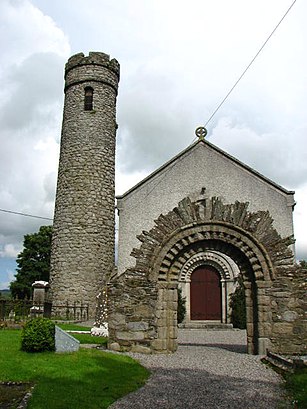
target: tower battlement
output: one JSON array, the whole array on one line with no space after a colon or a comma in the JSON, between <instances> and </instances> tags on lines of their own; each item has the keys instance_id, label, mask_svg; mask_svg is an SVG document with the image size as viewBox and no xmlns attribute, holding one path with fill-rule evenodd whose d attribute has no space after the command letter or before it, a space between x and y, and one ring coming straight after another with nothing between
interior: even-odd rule
<instances>
[{"instance_id":1,"label":"tower battlement","mask_svg":"<svg viewBox=\"0 0 307 409\"><path fill-rule=\"evenodd\" d=\"M101 52L90 52L87 57L83 53L79 53L71 57L66 64L65 69L65 93L68 88L74 85L84 83L99 82L111 86L117 94L119 78L120 76L120 65L116 59L110 59L110 56Z\"/></svg>"},{"instance_id":2,"label":"tower battlement","mask_svg":"<svg viewBox=\"0 0 307 409\"><path fill-rule=\"evenodd\" d=\"M120 69L120 65L116 59L110 59L110 55L100 52L89 52L89 56L85 56L84 53L78 53L69 58L65 66L65 76L72 69L78 67L86 65L99 65L107 68L115 72L119 77Z\"/></svg>"}]
</instances>

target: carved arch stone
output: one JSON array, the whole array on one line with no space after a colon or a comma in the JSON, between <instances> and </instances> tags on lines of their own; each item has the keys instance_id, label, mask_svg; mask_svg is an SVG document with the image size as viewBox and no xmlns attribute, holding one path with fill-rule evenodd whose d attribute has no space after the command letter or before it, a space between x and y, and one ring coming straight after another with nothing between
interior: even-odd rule
<instances>
[{"instance_id":1,"label":"carved arch stone","mask_svg":"<svg viewBox=\"0 0 307 409\"><path fill-rule=\"evenodd\" d=\"M223 279L233 279L239 274L239 270L236 264L232 260L231 258L220 252L212 250L204 250L206 251L201 251L191 256L188 254L187 260L183 266L180 273L179 281L184 282L190 282L191 278L191 275L196 268L204 264L211 265L217 269Z\"/></svg>"},{"instance_id":2,"label":"carved arch stone","mask_svg":"<svg viewBox=\"0 0 307 409\"><path fill-rule=\"evenodd\" d=\"M131 255L136 258L136 264L134 270L145 275L151 280L174 281L178 280L178 271L174 270L171 277L169 271L169 267L178 253L191 244L203 241L220 241L220 243L227 243L239 249L248 259L257 278L265 278L270 279L274 278L274 268L280 266L293 266L293 254L288 246L294 242L293 237L281 238L273 225L273 220L268 211L248 212L248 203L235 202L234 204L224 204L220 198L213 197L200 203L192 202L189 197L184 199L172 211L165 215L160 215L155 221L155 226L149 231L144 231L138 237L142 244L139 249L133 249Z\"/></svg>"}]
</instances>

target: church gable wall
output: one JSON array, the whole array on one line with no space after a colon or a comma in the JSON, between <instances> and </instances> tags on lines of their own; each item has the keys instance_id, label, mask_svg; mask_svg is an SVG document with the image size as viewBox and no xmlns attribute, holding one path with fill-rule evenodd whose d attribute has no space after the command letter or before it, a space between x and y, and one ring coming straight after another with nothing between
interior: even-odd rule
<instances>
[{"instance_id":1,"label":"church gable wall","mask_svg":"<svg viewBox=\"0 0 307 409\"><path fill-rule=\"evenodd\" d=\"M200 142L181 156L126 195L118 199L117 205L119 210L120 219L119 224L119 247L118 268L119 274L123 273L126 269L133 266L134 260L130 255L132 248L136 246L138 242L136 237L144 230L148 230L153 227L154 221L161 213L165 214L176 206L179 201L188 196L193 200L197 200L202 189L206 188L205 195L221 197L225 203L232 203L236 201L249 202L250 211L268 210L274 220L274 226L283 237L293 234L292 213L292 207L294 202L293 195L281 189L253 173L205 143Z\"/></svg>"}]
</instances>

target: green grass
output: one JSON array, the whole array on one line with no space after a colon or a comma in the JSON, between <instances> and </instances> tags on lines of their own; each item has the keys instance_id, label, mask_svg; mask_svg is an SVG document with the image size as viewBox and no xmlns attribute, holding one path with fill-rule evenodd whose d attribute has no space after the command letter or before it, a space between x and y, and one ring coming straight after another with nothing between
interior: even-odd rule
<instances>
[{"instance_id":1,"label":"green grass","mask_svg":"<svg viewBox=\"0 0 307 409\"><path fill-rule=\"evenodd\" d=\"M107 345L108 338L97 336L93 336L90 334L83 334L75 333L71 333L69 334L80 341L80 344L90 344Z\"/></svg>"},{"instance_id":2,"label":"green grass","mask_svg":"<svg viewBox=\"0 0 307 409\"><path fill-rule=\"evenodd\" d=\"M294 374L286 373L284 375L286 382L285 386L287 390L292 397L293 407L303 409L307 409L307 368L295 372Z\"/></svg>"},{"instance_id":3,"label":"green grass","mask_svg":"<svg viewBox=\"0 0 307 409\"><path fill-rule=\"evenodd\" d=\"M59 323L55 322L56 325L62 329L66 331L90 331L91 329L91 327L88 327L76 324L70 323Z\"/></svg>"},{"instance_id":4,"label":"green grass","mask_svg":"<svg viewBox=\"0 0 307 409\"><path fill-rule=\"evenodd\" d=\"M0 381L17 381L35 383L33 395L27 409L62 409L66 408L83 409L91 409L106 408L114 401L143 385L149 375L148 371L135 361L126 356L104 352L93 349L81 349L77 353L63 354L58 354L50 352L38 353L27 353L20 350L20 342L21 330L0 330Z\"/></svg>"},{"instance_id":5,"label":"green grass","mask_svg":"<svg viewBox=\"0 0 307 409\"><path fill-rule=\"evenodd\" d=\"M93 336L90 334L90 327L87 327L75 324L60 323L56 323L57 326L66 331L88 331L89 333L88 334L84 333L83 334L75 333L70 333L73 337L79 340L81 344L93 344L106 345L107 343L107 338L98 336Z\"/></svg>"}]
</instances>

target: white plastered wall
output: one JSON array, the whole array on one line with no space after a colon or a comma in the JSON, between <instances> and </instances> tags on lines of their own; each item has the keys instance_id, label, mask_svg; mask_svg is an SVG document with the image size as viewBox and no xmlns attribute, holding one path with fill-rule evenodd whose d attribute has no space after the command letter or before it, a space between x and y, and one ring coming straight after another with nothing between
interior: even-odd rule
<instances>
[{"instance_id":1,"label":"white plastered wall","mask_svg":"<svg viewBox=\"0 0 307 409\"><path fill-rule=\"evenodd\" d=\"M274 220L274 226L282 237L293 235L293 228L292 211L294 203L293 193L287 191L250 169L212 145L206 142L200 142L186 150L125 194L117 199L117 207L119 211L118 273L122 274L127 268L134 266L135 260L130 255L133 248L141 245L136 237L144 230L149 231L154 225L154 221L161 213L165 214L177 206L182 199L188 196L193 200L197 199L202 189L206 188L205 194L209 197L216 196L221 197L224 203L249 202L249 211L268 210Z\"/></svg>"}]
</instances>

